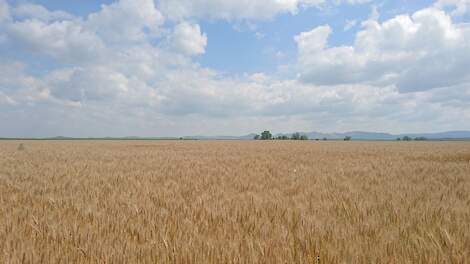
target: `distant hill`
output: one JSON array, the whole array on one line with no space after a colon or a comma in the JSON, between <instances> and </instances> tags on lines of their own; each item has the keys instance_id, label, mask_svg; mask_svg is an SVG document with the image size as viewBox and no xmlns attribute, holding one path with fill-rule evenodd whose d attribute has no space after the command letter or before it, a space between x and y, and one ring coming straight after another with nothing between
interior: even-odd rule
<instances>
[{"instance_id":1,"label":"distant hill","mask_svg":"<svg viewBox=\"0 0 470 264\"><path fill-rule=\"evenodd\" d=\"M306 133L307 136L311 139L321 139L325 138L330 139L343 139L348 136L352 138L352 139L363 140L389 140L396 139L396 136L386 133L363 132L361 131L352 131L354 132L338 133L326 133L314 132Z\"/></svg>"},{"instance_id":2,"label":"distant hill","mask_svg":"<svg viewBox=\"0 0 470 264\"><path fill-rule=\"evenodd\" d=\"M470 140L470 131L452 131L437 133L421 133L399 134L384 133L360 131L350 131L352 132L336 133L308 132L299 132L303 135L307 135L311 139L321 139L326 138L330 140L341 140L348 136L355 140L395 140L398 138L402 138L406 136L413 138L423 137L427 139L434 140L456 140L460 139L466 140ZM247 135L239 136L205 136L183 137L186 139L211 140L249 140L253 139L256 134L252 133ZM274 135L275 137L285 135L290 136L294 133L280 133Z\"/></svg>"},{"instance_id":3,"label":"distant hill","mask_svg":"<svg viewBox=\"0 0 470 264\"><path fill-rule=\"evenodd\" d=\"M470 131L452 131L437 133L419 133L401 134L379 133L375 132L355 131L339 133L330 133L312 132L300 133L307 135L311 139L321 139L325 138L333 140L342 139L348 136L355 140L395 140L398 138L403 138L404 136L408 136L412 138L423 137L427 139L434 140L450 140L465 139L470 140ZM280 134L283 135L291 135L289 134Z\"/></svg>"},{"instance_id":4,"label":"distant hill","mask_svg":"<svg viewBox=\"0 0 470 264\"><path fill-rule=\"evenodd\" d=\"M341 140L346 137L350 137L354 140L395 140L398 138L402 138L406 136L413 138L425 138L431 140L470 140L470 131L452 131L436 133L420 133L398 134L383 133L360 131L350 131L352 132L336 133L308 132L299 132L303 135L307 135L311 139L321 139L325 138L331 140ZM60 136L45 138L0 138L0 140L10 140L14 139L23 140L177 140L181 139L190 140L252 140L256 134L253 133L241 136L197 136L175 137L140 137L136 136L120 137L88 138L77 138ZM293 133L281 133L274 135L275 137L285 135L290 137Z\"/></svg>"},{"instance_id":5,"label":"distant hill","mask_svg":"<svg viewBox=\"0 0 470 264\"><path fill-rule=\"evenodd\" d=\"M432 133L412 134L407 135L413 138L416 137L425 137L429 139L470 139L470 131L447 131L449 132L436 133Z\"/></svg>"},{"instance_id":6,"label":"distant hill","mask_svg":"<svg viewBox=\"0 0 470 264\"><path fill-rule=\"evenodd\" d=\"M182 137L185 139L205 140L249 140L253 139L256 134L253 133L251 134L240 136L192 136Z\"/></svg>"}]
</instances>

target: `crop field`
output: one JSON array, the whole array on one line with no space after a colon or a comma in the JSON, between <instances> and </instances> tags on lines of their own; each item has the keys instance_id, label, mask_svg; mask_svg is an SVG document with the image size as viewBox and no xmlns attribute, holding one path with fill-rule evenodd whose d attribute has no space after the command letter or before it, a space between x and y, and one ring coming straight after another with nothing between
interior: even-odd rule
<instances>
[{"instance_id":1,"label":"crop field","mask_svg":"<svg viewBox=\"0 0 470 264\"><path fill-rule=\"evenodd\" d=\"M435 142L229 141L0 141L0 263L470 263L470 142Z\"/></svg>"}]
</instances>

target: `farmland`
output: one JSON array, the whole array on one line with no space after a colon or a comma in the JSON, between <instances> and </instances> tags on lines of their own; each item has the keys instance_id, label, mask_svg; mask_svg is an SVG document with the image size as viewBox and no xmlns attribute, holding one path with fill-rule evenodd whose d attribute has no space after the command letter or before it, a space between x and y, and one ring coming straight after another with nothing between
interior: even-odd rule
<instances>
[{"instance_id":1,"label":"farmland","mask_svg":"<svg viewBox=\"0 0 470 264\"><path fill-rule=\"evenodd\" d=\"M380 142L198 141L0 141L0 263L389 263L470 263L470 142Z\"/></svg>"}]
</instances>

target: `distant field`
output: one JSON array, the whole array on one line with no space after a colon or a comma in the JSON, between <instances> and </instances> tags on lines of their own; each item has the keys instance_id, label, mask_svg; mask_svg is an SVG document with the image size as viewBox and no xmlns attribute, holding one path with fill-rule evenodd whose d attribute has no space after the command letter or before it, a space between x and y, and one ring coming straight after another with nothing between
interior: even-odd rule
<instances>
[{"instance_id":1,"label":"distant field","mask_svg":"<svg viewBox=\"0 0 470 264\"><path fill-rule=\"evenodd\" d=\"M470 263L470 142L389 142L191 141L0 141L0 263L327 263ZM20 142L24 144L24 150L19 149Z\"/></svg>"}]
</instances>

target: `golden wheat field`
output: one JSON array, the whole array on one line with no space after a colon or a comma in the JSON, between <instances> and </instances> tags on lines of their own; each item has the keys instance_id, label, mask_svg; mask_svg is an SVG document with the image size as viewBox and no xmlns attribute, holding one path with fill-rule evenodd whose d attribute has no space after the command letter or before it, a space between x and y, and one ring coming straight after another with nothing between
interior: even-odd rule
<instances>
[{"instance_id":1,"label":"golden wheat field","mask_svg":"<svg viewBox=\"0 0 470 264\"><path fill-rule=\"evenodd\" d=\"M207 141L0 141L0 263L470 263L470 142L373 142Z\"/></svg>"}]
</instances>

